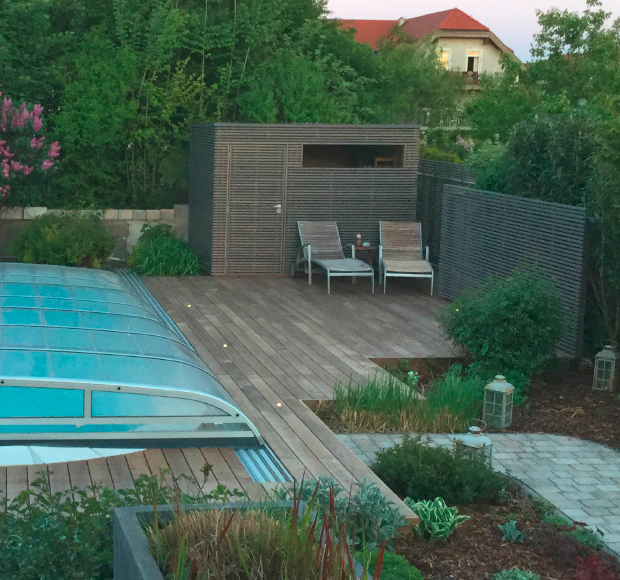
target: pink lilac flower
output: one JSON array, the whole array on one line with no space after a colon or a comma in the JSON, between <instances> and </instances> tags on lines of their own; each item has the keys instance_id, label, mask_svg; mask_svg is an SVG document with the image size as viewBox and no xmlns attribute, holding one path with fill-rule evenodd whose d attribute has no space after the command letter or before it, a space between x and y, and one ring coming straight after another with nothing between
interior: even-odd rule
<instances>
[{"instance_id":1,"label":"pink lilac flower","mask_svg":"<svg viewBox=\"0 0 620 580\"><path fill-rule=\"evenodd\" d=\"M56 141L51 144L48 154L48 157L53 158L59 157L60 147L59 143L60 142Z\"/></svg>"},{"instance_id":2,"label":"pink lilac flower","mask_svg":"<svg viewBox=\"0 0 620 580\"><path fill-rule=\"evenodd\" d=\"M43 126L43 122L41 118L39 117L35 117L37 118L33 118L32 125L33 129L35 132L39 131L42 127Z\"/></svg>"},{"instance_id":3,"label":"pink lilac flower","mask_svg":"<svg viewBox=\"0 0 620 580\"><path fill-rule=\"evenodd\" d=\"M10 168L9 163L7 159L3 159L0 161L0 165L2 168L2 174L5 179L9 179L9 174Z\"/></svg>"},{"instance_id":4,"label":"pink lilac flower","mask_svg":"<svg viewBox=\"0 0 620 580\"><path fill-rule=\"evenodd\" d=\"M24 102L20 107L20 111L16 114L13 115L11 123L11 128L15 128L24 127L31 115L27 108Z\"/></svg>"},{"instance_id":5,"label":"pink lilac flower","mask_svg":"<svg viewBox=\"0 0 620 580\"><path fill-rule=\"evenodd\" d=\"M30 144L30 147L36 149L41 149L44 143L43 142L45 141L45 137L42 137L38 139L36 137L32 137Z\"/></svg>"},{"instance_id":6,"label":"pink lilac flower","mask_svg":"<svg viewBox=\"0 0 620 580\"><path fill-rule=\"evenodd\" d=\"M45 171L46 170L50 169L53 165L53 163L51 160L47 159L45 160L44 160L41 166L41 169Z\"/></svg>"}]
</instances>

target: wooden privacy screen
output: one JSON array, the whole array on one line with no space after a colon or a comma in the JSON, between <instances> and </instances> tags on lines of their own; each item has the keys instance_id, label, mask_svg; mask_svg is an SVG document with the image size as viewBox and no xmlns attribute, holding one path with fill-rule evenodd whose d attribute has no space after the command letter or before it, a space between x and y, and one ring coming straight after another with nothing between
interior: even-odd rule
<instances>
[{"instance_id":1,"label":"wooden privacy screen","mask_svg":"<svg viewBox=\"0 0 620 580\"><path fill-rule=\"evenodd\" d=\"M438 288L439 295L452 301L466 289L486 280L488 274L506 276L518 265L537 264L556 284L565 318L565 329L559 347L569 355L579 355L581 350L585 296L584 271L585 209L581 208L454 186L446 185L443 194L440 265Z\"/></svg>"},{"instance_id":2,"label":"wooden privacy screen","mask_svg":"<svg viewBox=\"0 0 620 580\"><path fill-rule=\"evenodd\" d=\"M444 185L473 186L475 179L473 173L461 164L421 159L419 165L417 199L417 219L421 222L424 242L424 246L429 246L430 254L430 263L439 268L442 200Z\"/></svg>"},{"instance_id":3,"label":"wooden privacy screen","mask_svg":"<svg viewBox=\"0 0 620 580\"><path fill-rule=\"evenodd\" d=\"M296 222L310 220L336 220L343 244L353 244L359 232L365 241L378 244L378 221L383 220L415 220L419 150L419 127L404 125L331 125L309 124L270 125L248 124L202 124L192 127L190 162L189 241L201 260L210 265L212 274L237 274L287 273L300 245ZM304 155L304 145L310 146Z\"/></svg>"}]
</instances>

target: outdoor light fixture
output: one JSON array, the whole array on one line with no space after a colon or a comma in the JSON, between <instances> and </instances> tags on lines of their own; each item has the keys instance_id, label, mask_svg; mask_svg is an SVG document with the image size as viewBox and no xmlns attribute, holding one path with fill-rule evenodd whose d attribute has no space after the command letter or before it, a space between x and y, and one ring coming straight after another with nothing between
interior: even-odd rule
<instances>
[{"instance_id":1,"label":"outdoor light fixture","mask_svg":"<svg viewBox=\"0 0 620 580\"><path fill-rule=\"evenodd\" d=\"M594 368L594 375L593 390L606 390L610 392L614 390L615 376L615 371L617 356L612 345L606 345L603 350L596 354Z\"/></svg>"},{"instance_id":2,"label":"outdoor light fixture","mask_svg":"<svg viewBox=\"0 0 620 580\"><path fill-rule=\"evenodd\" d=\"M484 395L483 420L487 425L491 425L503 429L510 425L512 420L513 404L514 386L507 382L504 376L498 374L493 381L485 386Z\"/></svg>"},{"instance_id":3,"label":"outdoor light fixture","mask_svg":"<svg viewBox=\"0 0 620 580\"><path fill-rule=\"evenodd\" d=\"M282 403L281 402L277 402L279 403L276 403L276 407L282 407Z\"/></svg>"},{"instance_id":4,"label":"outdoor light fixture","mask_svg":"<svg viewBox=\"0 0 620 580\"><path fill-rule=\"evenodd\" d=\"M459 434L454 437L454 446L462 446L465 454L473 460L481 456L485 456L490 461L492 457L492 440L487 436L482 434L486 424L482 427L478 426L469 426L469 432L465 434Z\"/></svg>"},{"instance_id":5,"label":"outdoor light fixture","mask_svg":"<svg viewBox=\"0 0 620 580\"><path fill-rule=\"evenodd\" d=\"M225 343L221 346L223 346L223 348L227 348L228 345Z\"/></svg>"}]
</instances>

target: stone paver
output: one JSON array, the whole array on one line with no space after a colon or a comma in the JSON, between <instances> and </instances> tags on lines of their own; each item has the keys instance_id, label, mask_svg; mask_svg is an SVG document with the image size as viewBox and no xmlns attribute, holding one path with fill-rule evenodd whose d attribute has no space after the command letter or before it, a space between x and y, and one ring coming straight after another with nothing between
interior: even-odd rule
<instances>
[{"instance_id":1,"label":"stone paver","mask_svg":"<svg viewBox=\"0 0 620 580\"><path fill-rule=\"evenodd\" d=\"M499 471L506 472L521 481L554 505L569 518L584 522L593 529L597 528L603 533L606 545L617 554L620 553L620 452L596 443L564 436L541 434L492 434L494 467ZM401 435L369 434L349 434L338 436L360 459L369 465L373 463L377 452L401 441ZM452 445L452 436L444 434L430 434L426 435L431 445Z\"/></svg>"}]
</instances>

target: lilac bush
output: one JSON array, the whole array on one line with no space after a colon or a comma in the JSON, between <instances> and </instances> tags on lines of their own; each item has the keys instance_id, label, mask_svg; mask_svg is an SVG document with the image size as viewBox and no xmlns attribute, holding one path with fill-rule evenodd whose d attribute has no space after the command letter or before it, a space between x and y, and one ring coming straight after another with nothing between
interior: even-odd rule
<instances>
[{"instance_id":1,"label":"lilac bush","mask_svg":"<svg viewBox=\"0 0 620 580\"><path fill-rule=\"evenodd\" d=\"M44 109L41 105L35 104L30 111L26 104L14 105L12 99L5 95L0 106L0 206L5 205L8 199L11 188L10 181L29 175L34 171L48 172L55 164L60 152L60 146L58 141L53 142L48 148L45 144L46 137L36 135L43 130L43 120L41 116ZM0 90L0 98L4 94Z\"/></svg>"}]
</instances>

